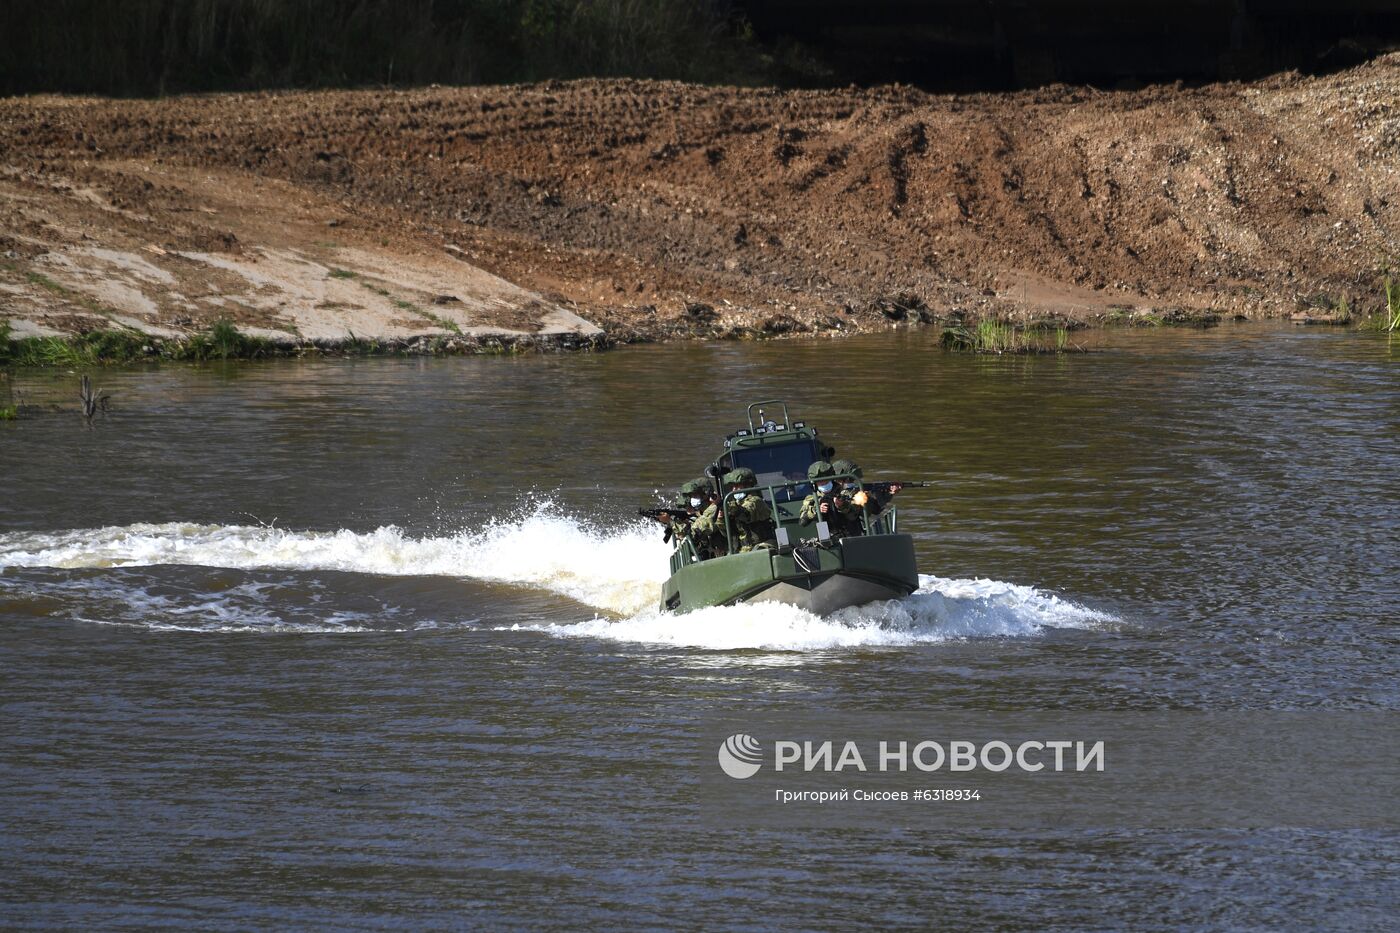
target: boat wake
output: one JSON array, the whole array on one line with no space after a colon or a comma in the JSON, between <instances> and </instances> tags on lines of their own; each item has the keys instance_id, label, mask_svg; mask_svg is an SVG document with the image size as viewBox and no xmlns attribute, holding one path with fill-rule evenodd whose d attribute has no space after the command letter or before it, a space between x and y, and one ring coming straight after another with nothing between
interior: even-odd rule
<instances>
[{"instance_id":1,"label":"boat wake","mask_svg":"<svg viewBox=\"0 0 1400 933\"><path fill-rule=\"evenodd\" d=\"M552 502L534 504L516 518L489 524L478 530L443 536L415 537L392 525L364 533L345 530L327 532L297 531L265 526L234 526L164 523L53 532L0 534L0 568L100 569L178 565L250 570L339 571L395 576L446 576L529 586L554 592L601 610L624 616L656 601L659 585L665 578L669 551L651 526L638 521L619 530L605 531L570 518Z\"/></svg>"},{"instance_id":2,"label":"boat wake","mask_svg":"<svg viewBox=\"0 0 1400 933\"><path fill-rule=\"evenodd\" d=\"M1102 628L1118 622L1116 618L1026 586L989 580L949 579L920 574L920 589L908 597L843 609L825 618L785 604L753 604L706 608L679 616L650 609L619 621L600 619L577 623L515 626L561 637L585 637L670 646L722 650L754 649L780 651L804 651L855 647L906 646L982 637L1026 637L1061 628Z\"/></svg>"},{"instance_id":3,"label":"boat wake","mask_svg":"<svg viewBox=\"0 0 1400 933\"><path fill-rule=\"evenodd\" d=\"M115 613L129 625L190 631L383 631L398 608L386 604L308 619L304 611L279 612L275 581L221 586L216 591L170 596L168 590L133 601L132 595L152 594L152 586L127 579L131 568L177 566L258 571L336 571L394 576L446 576L522 586L557 593L605 614L585 621L522 623L507 628L553 636L712 649L806 650L860 646L898 646L977 637L1025 637L1053 628L1085 628L1113 624L1115 618L1032 588L989 580L961 580L922 575L920 589L910 597L848 609L824 618L781 604L714 607L678 617L655 609L670 554L652 523L638 522L606 530L574 519L550 501L529 506L514 518L455 535L415 537L391 525L371 531L295 531L270 527L165 523L78 530L0 534L0 582L7 568L49 568L90 572L81 580L46 580L47 589L74 586L91 593L90 571L116 570L121 578L105 580L109 599L90 603L72 617L99 622L115 620L111 600L140 612ZM408 629L437 626L419 621Z\"/></svg>"}]
</instances>

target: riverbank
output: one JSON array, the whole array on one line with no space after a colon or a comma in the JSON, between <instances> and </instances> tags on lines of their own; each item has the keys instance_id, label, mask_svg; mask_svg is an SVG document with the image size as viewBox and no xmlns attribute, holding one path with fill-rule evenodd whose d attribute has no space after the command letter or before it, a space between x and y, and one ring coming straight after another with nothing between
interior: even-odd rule
<instances>
[{"instance_id":1,"label":"riverbank","mask_svg":"<svg viewBox=\"0 0 1400 933\"><path fill-rule=\"evenodd\" d=\"M505 334L428 336L382 339L352 336L342 339L274 339L246 334L226 319L215 322L207 331L171 336L153 336L132 328L95 330L77 334L13 337L6 322L0 321L0 366L43 367L109 365L148 361L204 362L214 360L249 360L285 357L362 357L367 356L512 355L526 353L604 349L613 345L606 335L569 333L538 336Z\"/></svg>"},{"instance_id":2,"label":"riverbank","mask_svg":"<svg viewBox=\"0 0 1400 933\"><path fill-rule=\"evenodd\" d=\"M16 340L121 332L148 347L188 347L222 321L273 352L375 346L410 352L490 352L676 339L854 333L922 323L964 324L982 319L1080 324L1285 317L1302 308L1365 310L1377 301L1376 268L1400 253L1400 55L1327 77L1114 92L1062 86L1017 94L933 95L905 88L790 92L634 81L552 82L528 86L202 96L145 101L42 97L0 99L0 315Z\"/></svg>"}]
</instances>

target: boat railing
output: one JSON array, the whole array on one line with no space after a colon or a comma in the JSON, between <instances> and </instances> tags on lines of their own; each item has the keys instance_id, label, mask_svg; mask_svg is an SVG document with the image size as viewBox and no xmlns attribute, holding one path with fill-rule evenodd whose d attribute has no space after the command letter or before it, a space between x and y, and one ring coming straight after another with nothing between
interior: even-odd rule
<instances>
[{"instance_id":1,"label":"boat railing","mask_svg":"<svg viewBox=\"0 0 1400 933\"><path fill-rule=\"evenodd\" d=\"M689 535L681 535L678 544L671 557L671 573L674 574L687 565L698 561L700 557Z\"/></svg>"},{"instance_id":2,"label":"boat railing","mask_svg":"<svg viewBox=\"0 0 1400 933\"><path fill-rule=\"evenodd\" d=\"M757 493L765 499L774 515L775 528L783 527L777 494L777 490L792 490L802 486L811 486L810 478L779 483L769 483L727 492L719 502L726 536L727 553L734 553L734 540L728 514L728 507L735 493ZM897 507L891 502L880 513L872 514L862 507L861 522L863 533L867 535L896 533L898 520ZM861 478L852 474L836 474L831 477L832 482L854 480L858 491L865 490ZM684 544L690 544L693 552L693 544L687 540Z\"/></svg>"},{"instance_id":3,"label":"boat railing","mask_svg":"<svg viewBox=\"0 0 1400 933\"><path fill-rule=\"evenodd\" d=\"M785 401L777 399L754 402L747 407L747 414L750 431L755 435L763 432L769 423L775 423L765 416L763 406L780 406L783 412L781 425L785 429L791 425L788 410ZM755 420L755 409L757 409L757 420Z\"/></svg>"}]
</instances>

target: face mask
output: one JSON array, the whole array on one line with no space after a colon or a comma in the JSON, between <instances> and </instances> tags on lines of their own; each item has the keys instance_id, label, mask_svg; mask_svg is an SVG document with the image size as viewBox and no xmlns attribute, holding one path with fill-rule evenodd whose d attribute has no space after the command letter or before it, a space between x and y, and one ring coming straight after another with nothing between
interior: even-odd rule
<instances>
[{"instance_id":1,"label":"face mask","mask_svg":"<svg viewBox=\"0 0 1400 933\"><path fill-rule=\"evenodd\" d=\"M697 508L702 504L702 499L697 497L692 497L688 500L692 508Z\"/></svg>"},{"instance_id":2,"label":"face mask","mask_svg":"<svg viewBox=\"0 0 1400 933\"><path fill-rule=\"evenodd\" d=\"M821 493L829 493L833 490L834 486L833 482L828 481L826 482L818 483L817 488Z\"/></svg>"},{"instance_id":3,"label":"face mask","mask_svg":"<svg viewBox=\"0 0 1400 933\"><path fill-rule=\"evenodd\" d=\"M843 488L847 491L854 491L856 488L856 484L853 482L847 482L843 484Z\"/></svg>"},{"instance_id":4,"label":"face mask","mask_svg":"<svg viewBox=\"0 0 1400 933\"><path fill-rule=\"evenodd\" d=\"M745 493L741 491L736 491L732 493L732 499L735 501L740 501L745 497Z\"/></svg>"}]
</instances>

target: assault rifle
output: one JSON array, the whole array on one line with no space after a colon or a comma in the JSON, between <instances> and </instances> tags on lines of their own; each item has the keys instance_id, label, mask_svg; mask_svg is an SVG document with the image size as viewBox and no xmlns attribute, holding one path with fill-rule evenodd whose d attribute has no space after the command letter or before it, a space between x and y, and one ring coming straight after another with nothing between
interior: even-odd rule
<instances>
[{"instance_id":1,"label":"assault rifle","mask_svg":"<svg viewBox=\"0 0 1400 933\"><path fill-rule=\"evenodd\" d=\"M688 524L696 517L688 508L676 506L637 510L639 515L667 524L662 543L669 543L673 536L677 524Z\"/></svg>"},{"instance_id":2,"label":"assault rifle","mask_svg":"<svg viewBox=\"0 0 1400 933\"><path fill-rule=\"evenodd\" d=\"M687 507L671 506L636 510L638 515L660 521L668 521L673 518L689 520L693 516Z\"/></svg>"},{"instance_id":3,"label":"assault rifle","mask_svg":"<svg viewBox=\"0 0 1400 933\"><path fill-rule=\"evenodd\" d=\"M873 482L862 482L862 490L881 496L887 496L891 494L891 488L897 486L904 488L912 488L928 487L934 484L923 481L887 481Z\"/></svg>"},{"instance_id":4,"label":"assault rifle","mask_svg":"<svg viewBox=\"0 0 1400 933\"><path fill-rule=\"evenodd\" d=\"M832 534L839 537L851 533L860 534L860 529L859 523L849 518L840 511L839 500L844 499L850 500L846 496L835 493L829 493L819 497L817 504L817 520L826 522Z\"/></svg>"},{"instance_id":5,"label":"assault rifle","mask_svg":"<svg viewBox=\"0 0 1400 933\"><path fill-rule=\"evenodd\" d=\"M910 481L906 482L892 481L873 481L861 483L861 489L848 497L852 502L863 508L869 505L877 509L882 513L894 493L893 486L902 489L908 487L927 487L933 484L923 481Z\"/></svg>"}]
</instances>

